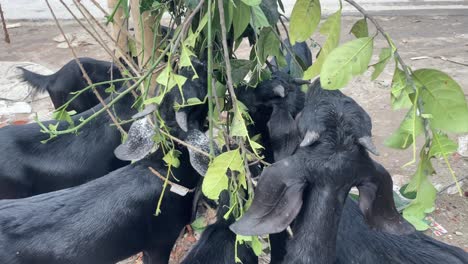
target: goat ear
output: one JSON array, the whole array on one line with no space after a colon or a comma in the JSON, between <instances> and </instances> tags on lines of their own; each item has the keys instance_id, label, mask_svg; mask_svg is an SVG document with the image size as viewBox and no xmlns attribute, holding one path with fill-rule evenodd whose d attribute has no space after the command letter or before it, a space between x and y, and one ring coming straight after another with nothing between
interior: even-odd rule
<instances>
[{"instance_id":1,"label":"goat ear","mask_svg":"<svg viewBox=\"0 0 468 264\"><path fill-rule=\"evenodd\" d=\"M300 141L300 139L296 121L285 107L274 105L273 111L267 124L270 140L272 147L275 161L277 161L292 155L295 151Z\"/></svg>"},{"instance_id":2,"label":"goat ear","mask_svg":"<svg viewBox=\"0 0 468 264\"><path fill-rule=\"evenodd\" d=\"M397 210L393 199L392 182L390 174L378 163L374 161L374 169L364 182L357 186L359 191L359 206L368 224L374 228L389 233L398 235L407 234L414 232L413 226L403 219Z\"/></svg>"},{"instance_id":3,"label":"goat ear","mask_svg":"<svg viewBox=\"0 0 468 264\"><path fill-rule=\"evenodd\" d=\"M186 112L184 111L176 111L175 116L176 121L180 128L185 132L189 131L188 130L188 117Z\"/></svg>"},{"instance_id":4,"label":"goat ear","mask_svg":"<svg viewBox=\"0 0 468 264\"><path fill-rule=\"evenodd\" d=\"M255 196L252 205L240 219L229 227L236 234L247 235L261 235L280 232L286 229L289 224L293 221L299 212L303 203L302 198L302 194L306 184L305 176L298 174L297 169L300 164L292 164L293 159L287 158L268 167L262 174L255 192Z\"/></svg>"},{"instance_id":5,"label":"goat ear","mask_svg":"<svg viewBox=\"0 0 468 264\"><path fill-rule=\"evenodd\" d=\"M150 114L156 110L156 105L154 104L149 104L140 112L132 116L132 119L138 119L146 116Z\"/></svg>"},{"instance_id":6,"label":"goat ear","mask_svg":"<svg viewBox=\"0 0 468 264\"><path fill-rule=\"evenodd\" d=\"M124 143L120 145L114 150L114 154L117 158L121 160L132 161L143 159L147 154L149 154L154 145L153 137L155 133L152 125L148 122L147 117L133 122L129 130L127 139Z\"/></svg>"},{"instance_id":7,"label":"goat ear","mask_svg":"<svg viewBox=\"0 0 468 264\"><path fill-rule=\"evenodd\" d=\"M202 132L198 130L193 129L188 131L185 141L189 144L208 153L210 152L209 145L209 138ZM198 152L194 151L190 148L188 148L189 155L190 159L190 162L192 166L201 176L205 175L209 165L210 158ZM219 152L217 148L214 148L215 154L216 156Z\"/></svg>"}]
</instances>

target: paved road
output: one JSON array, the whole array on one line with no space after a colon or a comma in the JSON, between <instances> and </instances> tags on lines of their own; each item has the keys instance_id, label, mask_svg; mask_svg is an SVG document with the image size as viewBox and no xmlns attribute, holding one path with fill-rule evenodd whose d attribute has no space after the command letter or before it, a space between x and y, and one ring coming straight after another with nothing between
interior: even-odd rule
<instances>
[{"instance_id":1,"label":"paved road","mask_svg":"<svg viewBox=\"0 0 468 264\"><path fill-rule=\"evenodd\" d=\"M398 15L468 15L468 0L355 0L367 10L372 12L381 14ZM43 0L0 0L7 19L52 19L49 9ZM62 19L73 19L69 13L58 0L49 0L57 16ZM321 0L324 15L336 11L338 4L338 0ZM94 15L103 17L103 13L98 10L90 0L81 0L90 10ZM283 0L287 16L291 13L295 0ZM72 0L64 0L64 2L69 4L74 12L79 13ZM344 13L350 13L354 11L353 7L345 3L344 8ZM107 9L107 0L97 0L103 7Z\"/></svg>"}]
</instances>

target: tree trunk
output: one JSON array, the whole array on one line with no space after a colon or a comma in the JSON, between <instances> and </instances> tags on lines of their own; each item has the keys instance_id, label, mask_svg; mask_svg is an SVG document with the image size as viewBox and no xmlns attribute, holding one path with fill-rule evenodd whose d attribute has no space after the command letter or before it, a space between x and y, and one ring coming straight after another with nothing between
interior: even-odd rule
<instances>
[{"instance_id":1,"label":"tree trunk","mask_svg":"<svg viewBox=\"0 0 468 264\"><path fill-rule=\"evenodd\" d=\"M116 45L119 49L116 48L114 52L115 52L116 57L120 58L124 56L128 53L128 38L121 31L122 28L128 30L128 21L125 17L125 13L123 8L121 5L117 10L113 18L112 29L112 36L116 41ZM119 0L107 0L109 9L113 11L117 4L118 4Z\"/></svg>"}]
</instances>

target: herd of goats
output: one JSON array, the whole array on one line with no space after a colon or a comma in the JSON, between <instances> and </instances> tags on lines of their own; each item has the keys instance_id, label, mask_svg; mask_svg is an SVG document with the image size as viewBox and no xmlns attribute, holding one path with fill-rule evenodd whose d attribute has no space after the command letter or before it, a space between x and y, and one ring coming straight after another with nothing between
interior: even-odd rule
<instances>
[{"instance_id":1,"label":"herd of goats","mask_svg":"<svg viewBox=\"0 0 468 264\"><path fill-rule=\"evenodd\" d=\"M353 99L339 91L323 90L318 79L309 86L307 94L301 91L302 82L289 76L287 67L274 70L271 79L263 81L254 88L241 86L236 88L236 96L248 109L253 121L248 130L253 136L260 133L266 161L272 164L259 173L253 203L240 219L223 218L229 207L229 196L224 191L220 196L216 222L205 229L200 238L182 262L186 264L234 264L236 256L245 264L259 263L258 258L246 244L236 246L236 235L270 235L271 263L315 264L374 264L379 263L468 264L468 254L462 249L443 243L415 230L397 211L393 202L391 177L384 167L370 157L368 152L378 154L371 140L371 118ZM165 192L159 216L154 215L158 199L163 190L164 180L154 175L153 170L165 175L168 168L163 160L164 154L160 149L133 163L120 159L143 147L138 141L146 132L128 122L121 123L124 130L130 131L128 141L122 145L122 136L107 113L103 113L84 125L77 134L62 134L43 143L50 136L42 131L38 123L0 128L0 264L93 264L114 263L143 251L143 263L168 264L171 251L181 232L192 220L196 191L181 195L175 192ZM172 89L158 106L160 116L175 137L206 149L205 125L208 105L202 104L175 109L174 104L195 97L203 101L206 96L207 74L205 64L193 59L193 69L183 68L178 73L188 78L181 90ZM48 92L56 109L68 101L70 94L88 86L76 61L72 60L54 74L45 76L23 69L23 78L38 90ZM199 187L208 166L208 160L184 145L173 143L180 154L180 167L171 167L172 181L192 191ZM113 63L80 57L80 62L94 84L120 78L122 74ZM72 118L76 124L103 108L93 93L89 91L84 93L70 104L68 109L78 112ZM109 109L122 121L147 117L132 108L135 97L129 92ZM303 62L310 65L313 59L306 44L300 42L292 48ZM117 93L104 93L109 84L96 87L107 103L128 87L124 82L115 84ZM58 131L68 128L69 122L52 120L43 123L47 126L58 123ZM360 197L357 202L347 197L351 187L358 187ZM199 77L194 79L194 69Z\"/></svg>"}]
</instances>

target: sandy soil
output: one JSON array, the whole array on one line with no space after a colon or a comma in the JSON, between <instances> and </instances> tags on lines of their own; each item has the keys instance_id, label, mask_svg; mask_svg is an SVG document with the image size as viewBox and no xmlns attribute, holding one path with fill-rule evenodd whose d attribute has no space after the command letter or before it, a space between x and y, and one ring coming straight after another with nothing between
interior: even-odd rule
<instances>
[{"instance_id":1,"label":"sandy soil","mask_svg":"<svg viewBox=\"0 0 468 264\"><path fill-rule=\"evenodd\" d=\"M450 74L463 88L466 96L468 94L468 67L442 60L437 57L442 56L468 65L468 16L406 16L402 17L388 16L377 18L393 39L405 61L414 69L421 68L437 68ZM395 183L401 185L406 182L415 170L414 166L403 167L401 166L412 159L411 151L399 151L384 147L383 142L398 126L404 115L405 111L392 111L390 105L390 88L393 66L388 66L379 79L374 82L370 81L369 72L363 76L354 79L344 92L356 99L370 114L373 119L375 140L382 156L376 158L393 174ZM56 70L72 58L70 50L56 48L57 43L51 39L60 33L55 25L49 22L22 22L22 27L10 29L10 36L13 42L9 45L0 41L0 61L30 61L44 65L52 69ZM449 194L445 190L438 196L436 210L430 215L446 229L447 233L436 238L448 243L461 247L468 251L468 181L463 186L464 196ZM443 162L435 160L434 165L438 174L431 178L433 182L439 188L452 184L453 180ZM104 59L109 57L97 44L77 47L78 55ZM459 178L468 177L468 160L456 155L450 159L453 168ZM343 40L352 39L348 32L357 17L344 17L343 22ZM78 25L68 22L64 24L64 29L67 33L84 34L84 32ZM385 43L381 40L376 42L376 47L382 47ZM378 52L374 53L374 59L378 57ZM431 231L427 231L428 235L434 236ZM413 59L422 56L428 56L421 59ZM126 263L134 263L133 259ZM314 53L319 50L315 48Z\"/></svg>"}]
</instances>

